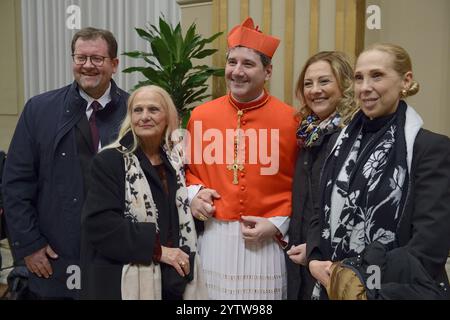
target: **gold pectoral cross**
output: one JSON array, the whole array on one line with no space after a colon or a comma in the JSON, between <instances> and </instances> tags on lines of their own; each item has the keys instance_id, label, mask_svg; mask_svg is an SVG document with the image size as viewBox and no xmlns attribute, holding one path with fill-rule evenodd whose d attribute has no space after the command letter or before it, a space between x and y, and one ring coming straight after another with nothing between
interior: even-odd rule
<instances>
[{"instance_id":1,"label":"gold pectoral cross","mask_svg":"<svg viewBox=\"0 0 450 320\"><path fill-rule=\"evenodd\" d=\"M242 164L239 164L235 162L235 163L232 164L227 166L228 171L229 170L233 170L233 181L232 183L236 185L238 184L238 171L243 171L244 167ZM236 162L236 159L235 160Z\"/></svg>"},{"instance_id":2,"label":"gold pectoral cross","mask_svg":"<svg viewBox=\"0 0 450 320\"><path fill-rule=\"evenodd\" d=\"M243 164L239 164L238 161L239 145L240 139L239 135L240 135L239 131L240 127L240 121L243 114L243 110L238 110L237 114L238 118L237 125L237 136L235 137L234 144L234 159L233 163L227 166L227 169L233 171L233 184L236 185L238 184L238 171L242 171L245 169L244 168Z\"/></svg>"},{"instance_id":3,"label":"gold pectoral cross","mask_svg":"<svg viewBox=\"0 0 450 320\"><path fill-rule=\"evenodd\" d=\"M233 101L233 99L230 94L230 98L229 101L237 112L237 119L236 136L234 140L234 159L233 163L228 165L227 169L233 171L233 184L236 185L238 184L238 171L244 171L245 155L245 150L243 150L244 154L240 162L239 156L239 152L241 136L239 135L243 134L241 131L241 118L243 117L244 113L253 110L255 110L263 106L269 101L270 97L264 89L264 95L258 103L248 107L244 109L240 109ZM242 137L245 138L245 135Z\"/></svg>"}]
</instances>

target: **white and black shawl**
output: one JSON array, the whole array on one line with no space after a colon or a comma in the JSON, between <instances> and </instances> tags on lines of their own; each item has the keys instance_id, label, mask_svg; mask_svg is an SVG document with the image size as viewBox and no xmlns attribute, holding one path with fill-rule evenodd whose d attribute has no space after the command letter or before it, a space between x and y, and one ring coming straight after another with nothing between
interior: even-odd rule
<instances>
[{"instance_id":1,"label":"white and black shawl","mask_svg":"<svg viewBox=\"0 0 450 320\"><path fill-rule=\"evenodd\" d=\"M154 223L158 231L158 210L154 201L151 190L144 173L140 165L139 161L134 153L123 153L125 164L125 217L135 222L147 222ZM162 298L161 277L161 271L159 263L153 263L149 265L128 264L123 266L122 273L122 299L127 300L136 300L140 299L151 300L159 300ZM178 144L171 152L165 145L163 148L169 161L176 173L177 179L176 206L178 211L179 223L179 246L188 246L191 252L197 252L196 233L194 223L189 206L187 190L185 182L183 164L182 151ZM207 299L207 293L203 278L198 252L195 256L195 266L191 266L194 270L194 276L192 281L187 284L183 297L185 299Z\"/></svg>"},{"instance_id":2,"label":"white and black shawl","mask_svg":"<svg viewBox=\"0 0 450 320\"><path fill-rule=\"evenodd\" d=\"M321 238L321 248L332 261L338 261L361 253L368 244L377 241L394 248L397 225L403 210L405 200L408 190L408 182L407 153L404 129L405 121L406 103L401 101L395 114L379 129L372 135L365 145L361 146L364 122L368 120L360 110L339 140L333 153L327 160L321 180L323 193L321 205L325 218Z\"/></svg>"}]
</instances>

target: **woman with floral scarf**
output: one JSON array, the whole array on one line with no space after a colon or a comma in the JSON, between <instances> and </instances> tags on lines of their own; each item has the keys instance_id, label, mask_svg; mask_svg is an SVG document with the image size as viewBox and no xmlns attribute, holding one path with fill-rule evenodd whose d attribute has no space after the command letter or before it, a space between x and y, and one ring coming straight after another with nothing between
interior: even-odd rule
<instances>
[{"instance_id":1,"label":"woman with floral scarf","mask_svg":"<svg viewBox=\"0 0 450 320\"><path fill-rule=\"evenodd\" d=\"M343 288L348 293L349 289L334 278L341 273L334 262L342 261L343 265L349 266L361 280L360 288L366 288L354 298L385 299L436 299L448 297L448 279L444 268L450 247L450 138L421 128L423 121L413 108L405 102L405 98L418 92L419 86L413 79L411 60L407 52L401 47L391 44L374 44L358 56L355 68L355 94L361 109L346 128L342 130L325 161L320 184L320 214L315 217L311 231L312 239L308 257L310 273L334 296L339 296L331 286ZM313 298L323 297L326 291L318 284L313 291ZM372 281L371 272L379 279Z\"/></svg>"},{"instance_id":2,"label":"woman with floral scarf","mask_svg":"<svg viewBox=\"0 0 450 320\"><path fill-rule=\"evenodd\" d=\"M309 221L318 207L318 197L320 193L318 189L320 173L326 154L326 147L331 135L339 130L344 124L348 123L356 109L353 92L353 71L346 56L342 53L334 51L324 51L316 54L309 58L303 68L297 81L296 94L302 105L300 115L302 119L297 133L297 137L300 148L293 184L293 211L291 217L289 229L289 244L286 259L288 281L288 299L310 299L314 281L306 267L306 246Z\"/></svg>"},{"instance_id":3,"label":"woman with floral scarf","mask_svg":"<svg viewBox=\"0 0 450 320\"><path fill-rule=\"evenodd\" d=\"M99 153L93 160L91 171L92 182L82 214L82 243L81 247L82 275L82 299L162 300L203 299L207 297L196 245L197 236L189 205L183 167L183 155L179 144L172 144L172 134L178 127L178 117L176 109L170 96L164 89L156 86L144 86L133 92L128 101L127 115L120 130L118 139Z\"/></svg>"}]
</instances>

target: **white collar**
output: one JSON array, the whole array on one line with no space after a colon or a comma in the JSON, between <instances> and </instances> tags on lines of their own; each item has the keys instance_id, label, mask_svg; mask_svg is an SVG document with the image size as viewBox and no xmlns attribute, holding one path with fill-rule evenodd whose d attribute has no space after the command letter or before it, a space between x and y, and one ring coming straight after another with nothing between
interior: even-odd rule
<instances>
[{"instance_id":1,"label":"white collar","mask_svg":"<svg viewBox=\"0 0 450 320\"><path fill-rule=\"evenodd\" d=\"M107 104L111 101L110 90L111 92L111 84L110 82L109 86L102 96L98 99L95 99L88 95L85 91L80 88L79 87L79 92L81 97L89 103L87 103L86 112L89 109L93 101L97 101L101 104L102 108L101 109L105 108Z\"/></svg>"},{"instance_id":2,"label":"white collar","mask_svg":"<svg viewBox=\"0 0 450 320\"><path fill-rule=\"evenodd\" d=\"M407 105L405 124L404 133L405 131L405 136L407 151L407 161L409 172L411 172L411 167L413 154L414 148L413 150L415 140L417 135L423 124L423 120L420 116L411 106Z\"/></svg>"}]
</instances>

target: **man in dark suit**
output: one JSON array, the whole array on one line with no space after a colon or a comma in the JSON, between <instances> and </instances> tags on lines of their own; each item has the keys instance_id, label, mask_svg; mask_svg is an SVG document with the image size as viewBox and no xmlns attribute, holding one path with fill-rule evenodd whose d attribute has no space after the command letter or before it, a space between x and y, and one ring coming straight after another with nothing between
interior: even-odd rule
<instances>
[{"instance_id":1,"label":"man in dark suit","mask_svg":"<svg viewBox=\"0 0 450 320\"><path fill-rule=\"evenodd\" d=\"M18 122L8 153L3 179L4 204L11 245L17 259L23 258L30 273L29 285L31 291L37 299L55 299L77 298L81 274L78 267L80 256L80 214L89 184L87 179L91 160L100 148L112 142L116 137L121 123L126 113L126 103L128 94L116 86L112 78L118 67L117 42L110 31L86 27L75 34L72 41L73 72L75 81L70 85L32 97L26 104Z\"/></svg>"}]
</instances>

